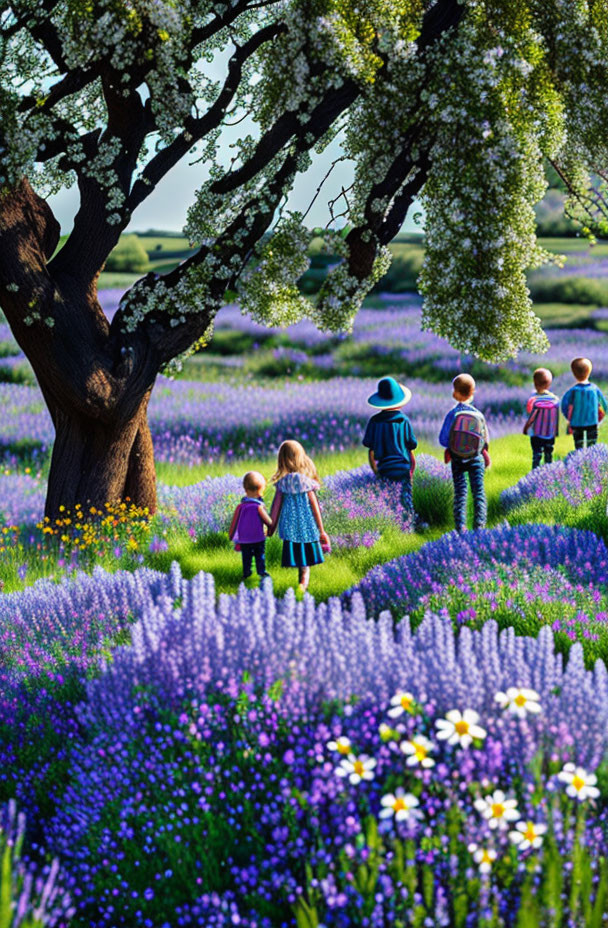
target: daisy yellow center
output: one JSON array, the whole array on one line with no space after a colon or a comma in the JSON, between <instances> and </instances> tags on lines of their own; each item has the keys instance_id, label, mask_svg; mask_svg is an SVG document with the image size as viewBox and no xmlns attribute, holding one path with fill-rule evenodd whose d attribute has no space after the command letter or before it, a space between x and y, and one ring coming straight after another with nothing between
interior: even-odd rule
<instances>
[{"instance_id":1,"label":"daisy yellow center","mask_svg":"<svg viewBox=\"0 0 608 928\"><path fill-rule=\"evenodd\" d=\"M403 695L401 698L401 707L408 712L412 705L412 701L411 697L407 695Z\"/></svg>"},{"instance_id":2,"label":"daisy yellow center","mask_svg":"<svg viewBox=\"0 0 608 928\"><path fill-rule=\"evenodd\" d=\"M354 771L357 775L362 776L365 771L365 768L363 762L359 761L355 761L354 764Z\"/></svg>"},{"instance_id":3,"label":"daisy yellow center","mask_svg":"<svg viewBox=\"0 0 608 928\"><path fill-rule=\"evenodd\" d=\"M338 742L337 747L339 753L344 754L348 754L350 749L350 745L344 742Z\"/></svg>"},{"instance_id":4,"label":"daisy yellow center","mask_svg":"<svg viewBox=\"0 0 608 928\"><path fill-rule=\"evenodd\" d=\"M485 864L491 864L492 862L492 858L490 854L487 850L484 850L481 862Z\"/></svg>"},{"instance_id":5,"label":"daisy yellow center","mask_svg":"<svg viewBox=\"0 0 608 928\"><path fill-rule=\"evenodd\" d=\"M420 761L425 759L428 753L427 748L423 745L417 742L413 742L415 750L415 754L416 758Z\"/></svg>"},{"instance_id":6,"label":"daisy yellow center","mask_svg":"<svg viewBox=\"0 0 608 928\"><path fill-rule=\"evenodd\" d=\"M534 823L530 822L527 823L526 829L524 833L524 837L528 842L533 842L537 836L536 835Z\"/></svg>"},{"instance_id":7,"label":"daisy yellow center","mask_svg":"<svg viewBox=\"0 0 608 928\"><path fill-rule=\"evenodd\" d=\"M523 707L526 703L526 698L521 694L519 694L515 697L514 702L518 707Z\"/></svg>"},{"instance_id":8,"label":"daisy yellow center","mask_svg":"<svg viewBox=\"0 0 608 928\"><path fill-rule=\"evenodd\" d=\"M454 727L456 732L461 736L468 733L469 729L469 724L466 720L461 720L456 722Z\"/></svg>"},{"instance_id":9,"label":"daisy yellow center","mask_svg":"<svg viewBox=\"0 0 608 928\"><path fill-rule=\"evenodd\" d=\"M584 779L577 775L575 775L572 780L572 784L577 791L580 791L586 784Z\"/></svg>"},{"instance_id":10,"label":"daisy yellow center","mask_svg":"<svg viewBox=\"0 0 608 928\"><path fill-rule=\"evenodd\" d=\"M393 808L396 813L407 808L407 806L403 798L399 797L395 799Z\"/></svg>"},{"instance_id":11,"label":"daisy yellow center","mask_svg":"<svg viewBox=\"0 0 608 928\"><path fill-rule=\"evenodd\" d=\"M493 818L500 818L504 815L505 809L504 805L501 803L493 803L491 807L492 813Z\"/></svg>"}]
</instances>

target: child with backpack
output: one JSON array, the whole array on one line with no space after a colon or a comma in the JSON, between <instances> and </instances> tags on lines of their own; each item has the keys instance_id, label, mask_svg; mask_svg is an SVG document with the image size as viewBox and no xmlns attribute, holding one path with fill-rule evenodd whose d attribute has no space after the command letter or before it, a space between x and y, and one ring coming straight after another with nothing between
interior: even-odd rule
<instances>
[{"instance_id":1,"label":"child with backpack","mask_svg":"<svg viewBox=\"0 0 608 928\"><path fill-rule=\"evenodd\" d=\"M562 411L569 423L569 431L573 436L576 450L596 445L598 436L598 426L608 410L608 404L602 392L597 385L589 381L589 377L592 370L592 363L588 358L577 357L571 363L571 370L577 382L564 395L561 405Z\"/></svg>"},{"instance_id":2,"label":"child with backpack","mask_svg":"<svg viewBox=\"0 0 608 928\"><path fill-rule=\"evenodd\" d=\"M555 440L559 432L559 398L549 390L554 376L547 368L537 368L533 374L535 392L529 399L526 407L527 419L522 433L530 435L532 452L532 469L536 469L541 464L544 454L544 464L552 463Z\"/></svg>"},{"instance_id":3,"label":"child with backpack","mask_svg":"<svg viewBox=\"0 0 608 928\"><path fill-rule=\"evenodd\" d=\"M244 581L251 575L254 558L257 572L261 580L269 576L266 569L265 552L265 537L264 527L271 528L271 519L265 507L263 497L266 486L266 481L263 475L258 472L252 471L244 475L243 484L245 495L235 510L229 531L229 539L235 542L235 550L241 550Z\"/></svg>"},{"instance_id":4,"label":"child with backpack","mask_svg":"<svg viewBox=\"0 0 608 928\"><path fill-rule=\"evenodd\" d=\"M451 463L454 486L454 517L456 531L461 532L466 529L467 497L467 475L470 484L474 507L474 529L485 528L487 516L487 503L484 483L485 469L490 466L489 449L489 434L484 416L473 404L476 383L472 376L465 374L460 374L452 380L454 398L457 404L446 415L439 437L439 442L445 449L445 461Z\"/></svg>"}]
</instances>

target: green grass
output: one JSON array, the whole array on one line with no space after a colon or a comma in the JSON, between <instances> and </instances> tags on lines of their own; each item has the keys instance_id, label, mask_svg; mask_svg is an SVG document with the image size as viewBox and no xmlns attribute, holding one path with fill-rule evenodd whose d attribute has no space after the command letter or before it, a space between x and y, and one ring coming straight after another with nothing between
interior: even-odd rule
<instances>
[{"instance_id":1,"label":"green grass","mask_svg":"<svg viewBox=\"0 0 608 928\"><path fill-rule=\"evenodd\" d=\"M98 289L126 289L130 287L143 276L141 273L105 272L101 272L98 283Z\"/></svg>"},{"instance_id":2,"label":"green grass","mask_svg":"<svg viewBox=\"0 0 608 928\"><path fill-rule=\"evenodd\" d=\"M608 241L603 240L592 246L589 243L584 237L561 237L557 238L545 237L539 240L541 245L547 250L555 254L562 254L566 255L574 253L584 254L594 260L608 257Z\"/></svg>"},{"instance_id":3,"label":"green grass","mask_svg":"<svg viewBox=\"0 0 608 928\"><path fill-rule=\"evenodd\" d=\"M544 328L596 327L591 317L597 307L588 305L565 303L545 303L535 302L534 310L541 320Z\"/></svg>"}]
</instances>

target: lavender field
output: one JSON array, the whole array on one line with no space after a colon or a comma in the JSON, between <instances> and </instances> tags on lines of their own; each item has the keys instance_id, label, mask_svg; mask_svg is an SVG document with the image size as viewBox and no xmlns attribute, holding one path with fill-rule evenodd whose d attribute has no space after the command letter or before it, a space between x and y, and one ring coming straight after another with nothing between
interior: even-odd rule
<instances>
[{"instance_id":1,"label":"lavender field","mask_svg":"<svg viewBox=\"0 0 608 928\"><path fill-rule=\"evenodd\" d=\"M540 362L554 370L556 393L570 386L569 362L575 353L592 356L596 381L608 384L608 337L598 328L550 330L551 350L542 358L524 354L501 368L473 362L421 329L418 299L407 297L361 313L351 337L329 337L305 322L285 330L263 329L230 306L221 311L211 345L188 361L180 377L159 379L149 408L159 478L157 514L111 502L99 513L83 505L52 522L43 518L52 424L29 368L5 326L0 326L0 849L3 865L0 924L9 928L174 928L178 926L270 928L533 928L599 928L608 922L608 453L605 444L572 455L572 438L561 431L555 462L530 474L530 441L521 434L531 372ZM281 568L279 539L267 540L269 580L241 585L239 557L226 535L245 471L254 467L270 477L277 447L287 436L299 439L319 464L322 480L319 498L333 553L313 572L310 595L295 597L293 572ZM487 530L453 533L453 483L436 438L451 401L451 379L461 368L475 371L478 402L490 425L492 466L486 475L490 520ZM359 443L379 372L391 372L413 390L408 412L420 443L414 482L417 523L403 509L397 484L373 478ZM111 316L119 293L106 292L103 305Z\"/></svg>"}]
</instances>

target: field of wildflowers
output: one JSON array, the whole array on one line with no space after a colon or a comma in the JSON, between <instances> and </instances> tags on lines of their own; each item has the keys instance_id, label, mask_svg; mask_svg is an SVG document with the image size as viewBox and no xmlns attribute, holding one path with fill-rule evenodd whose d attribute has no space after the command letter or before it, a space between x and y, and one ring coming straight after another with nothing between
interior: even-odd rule
<instances>
[{"instance_id":1,"label":"field of wildflowers","mask_svg":"<svg viewBox=\"0 0 608 928\"><path fill-rule=\"evenodd\" d=\"M217 320L218 344L227 349L235 347L234 336L247 337L237 345L246 353L242 357L213 355L214 341L208 353L203 351L186 370L187 379L160 379L150 405L150 422L158 461L190 465L204 462L242 460L272 454L285 435L298 439L313 451L339 451L358 443L367 415L366 397L375 389L375 378L391 369L407 379L414 395L408 410L418 437L434 441L450 399L450 379L465 366L480 380L477 402L489 421L493 438L521 431L521 409L530 391L530 373L540 362L553 368L558 392L570 385L569 363L574 352L590 354L594 360L594 377L608 381L608 354L604 332L592 330L548 330L552 345L547 356L521 355L517 360L501 367L474 362L451 348L445 340L421 331L419 298L412 296L383 310L362 310L351 337L335 337L320 332L310 323L300 323L286 330L266 329L243 316L237 307L225 307ZM27 457L36 459L48 453L53 434L52 424L36 385L0 382L0 401L8 414L0 424L0 457L9 462ZM24 360L5 326L0 328L0 353L15 352L11 364L22 372ZM116 294L110 290L102 299L110 316L116 305ZM204 378L207 364L216 378L218 357L222 360L222 380ZM266 351L263 343L274 340L287 342ZM232 340L225 344L221 335L228 333ZM0 368L0 378L11 373Z\"/></svg>"},{"instance_id":2,"label":"field of wildflowers","mask_svg":"<svg viewBox=\"0 0 608 928\"><path fill-rule=\"evenodd\" d=\"M416 633L406 620L395 631L389 614L369 622L363 600L354 592L349 607L275 598L270 587L218 599L208 574L186 582L175 567L166 575L144 571L97 575L50 588L43 583L3 599L3 628L20 628L29 645L29 665L5 670L1 728L13 727L12 743L3 745L0 788L26 803L37 839L61 861L61 878L75 910L71 925L381 925L517 925L523 906L538 914L557 889L564 924L600 925L605 896L605 754L608 743L608 676L603 662L586 671L580 644L573 644L566 667L555 649L549 627L533 638L502 631L490 620L480 631L462 630L458 638L446 618L428 613ZM94 616L86 641L75 655L64 624L70 613ZM131 643L116 647L127 622Z\"/></svg>"},{"instance_id":3,"label":"field of wildflowers","mask_svg":"<svg viewBox=\"0 0 608 928\"><path fill-rule=\"evenodd\" d=\"M10 333L0 325L0 456L0 810L1 928L174 928L178 926L276 928L602 928L608 909L608 453L604 445L564 457L572 439L559 439L557 462L529 474L529 443L519 436L530 371L542 360L528 355L500 368L474 363L479 403L489 418L494 464L487 477L492 526L457 536L451 529L452 483L435 442L450 401L450 378L469 362L436 337L421 333L418 299L410 298L361 314L350 338L328 337L304 322L286 331L262 329L229 306L219 315L216 344L190 361L182 379L160 381L149 410L161 475L155 517L125 501L94 510L83 505L52 523L42 517L52 425ZM268 564L274 581L255 589L238 588L239 560L225 534L249 465L270 473L269 457L284 437L297 437L324 462L320 500L333 551L318 576L333 575L326 594L299 600L279 577L280 541L268 540ZM398 485L377 480L356 451L377 373L391 370L415 392L408 410L422 443L414 481L414 506L425 528L422 534L401 509ZM568 362L575 353L591 353L599 381L608 379L604 333L590 329L554 331L549 358L558 392L569 384ZM107 294L109 315L119 294ZM215 475L199 479L203 465Z\"/></svg>"}]
</instances>

